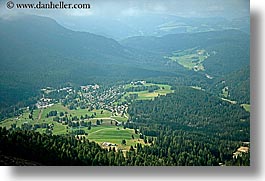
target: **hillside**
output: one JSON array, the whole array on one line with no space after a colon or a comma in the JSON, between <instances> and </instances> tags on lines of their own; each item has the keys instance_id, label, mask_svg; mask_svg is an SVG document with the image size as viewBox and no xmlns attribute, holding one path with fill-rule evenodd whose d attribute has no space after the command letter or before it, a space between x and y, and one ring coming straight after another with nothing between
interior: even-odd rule
<instances>
[{"instance_id":1,"label":"hillside","mask_svg":"<svg viewBox=\"0 0 265 181\"><path fill-rule=\"evenodd\" d=\"M227 94L226 98L228 98L232 100L236 100L239 103L243 104L245 103L250 104L250 67L249 65L244 67L243 67L239 70L233 72L224 76L220 77L214 81L214 83L210 85L209 89L213 91L215 94L220 95L225 86L227 90Z\"/></svg>"},{"instance_id":2,"label":"hillside","mask_svg":"<svg viewBox=\"0 0 265 181\"><path fill-rule=\"evenodd\" d=\"M190 33L172 34L161 37L134 37L123 40L121 44L127 47L143 50L160 54L160 57L168 56L177 51L184 51L188 49L195 48L204 49L208 52L210 56L204 62L206 73L215 76L225 75L226 74L238 70L243 66L249 64L249 37L247 34L237 30L226 30L222 31L217 31L197 33Z\"/></svg>"},{"instance_id":3,"label":"hillside","mask_svg":"<svg viewBox=\"0 0 265 181\"><path fill-rule=\"evenodd\" d=\"M79 84L86 83L90 83L102 81L114 82L121 79L149 77L156 75L165 75L166 73L144 68L137 65L136 53L126 49L113 39L89 33L71 31L63 27L53 20L49 18L36 16L25 16L13 16L6 19L0 19L0 25L1 29L0 34L0 52L1 56L0 69L0 101L2 106L6 106L31 96L35 93L37 89L44 86L55 86L69 82Z\"/></svg>"},{"instance_id":4,"label":"hillside","mask_svg":"<svg viewBox=\"0 0 265 181\"><path fill-rule=\"evenodd\" d=\"M140 36L163 36L169 34L186 33L190 33L214 31L219 31L229 29L237 29L245 32L249 31L250 24L249 18L245 17L233 19L228 19L220 17L184 17L173 15L166 14L162 13L161 14L151 13L144 13L142 14L135 14L131 16L102 16L92 15L85 17L75 17L77 16L68 17L68 22L66 24L64 17L56 17L56 19L59 23L68 28L74 30L80 30L87 32L91 32L102 35L108 37L114 38L116 40L121 40L129 37ZM73 23L69 23L70 22L75 22Z\"/></svg>"}]
</instances>

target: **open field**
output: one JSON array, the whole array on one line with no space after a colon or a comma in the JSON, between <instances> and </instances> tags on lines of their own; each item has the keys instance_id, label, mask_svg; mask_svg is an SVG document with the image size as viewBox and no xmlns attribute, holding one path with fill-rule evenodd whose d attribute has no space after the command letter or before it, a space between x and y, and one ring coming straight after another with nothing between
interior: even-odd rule
<instances>
[{"instance_id":1,"label":"open field","mask_svg":"<svg viewBox=\"0 0 265 181\"><path fill-rule=\"evenodd\" d=\"M86 114L90 116L92 115L92 114L96 116L92 119L92 118L89 119L94 125L97 119L101 119L104 121L103 122L107 120L110 122L111 119L119 121L123 120L123 122L128 120L127 119L126 117L114 116L116 117L111 117L111 112L104 109L101 115L101 111L103 110L95 110L89 111L85 109L70 110L62 105L60 104L56 104L52 106L47 108L41 109L37 109L33 111L33 119L29 119L29 116L30 112L26 110L23 114L18 117L12 118L7 119L1 122L0 121L0 126L6 127L7 128L11 128L11 125L15 123L19 128L24 123L28 123L33 125L36 124L45 123L49 124L53 123L54 124L54 128L53 133L56 134L63 134L67 133L66 130L66 126L61 124L54 121L53 122L53 117L46 117L47 114L51 111L57 111L59 116L60 111L61 112L67 112L68 115L73 117L76 116L79 118L86 115ZM36 130L39 131L39 129Z\"/></svg>"},{"instance_id":2,"label":"open field","mask_svg":"<svg viewBox=\"0 0 265 181\"><path fill-rule=\"evenodd\" d=\"M110 117L120 122L126 122L128 119L129 118L118 116L112 116Z\"/></svg>"},{"instance_id":3,"label":"open field","mask_svg":"<svg viewBox=\"0 0 265 181\"><path fill-rule=\"evenodd\" d=\"M131 94L138 94L138 96L137 100L150 100L154 98L159 96L160 95L165 95L169 93L172 93L173 91L172 89L171 91L171 86L162 84L157 84L147 83L143 85L146 86L156 85L160 87L160 89L156 90L153 92L144 91L134 92L127 92L122 98L122 100L125 100L125 97L130 95ZM133 87L137 87L138 86L132 85L126 85L125 88Z\"/></svg>"},{"instance_id":4,"label":"open field","mask_svg":"<svg viewBox=\"0 0 265 181\"><path fill-rule=\"evenodd\" d=\"M95 113L96 113L95 118L109 117L111 116L111 112L106 110L101 110L103 109L89 111L86 109L69 110L69 109L60 104L56 104L52 106L44 109L41 118L44 119L45 119L47 114L51 111L56 110L58 113L63 112L65 113L66 112L70 115L80 117L82 114L82 116L89 115L89 116ZM103 111L102 115L101 112L101 111Z\"/></svg>"},{"instance_id":5,"label":"open field","mask_svg":"<svg viewBox=\"0 0 265 181\"><path fill-rule=\"evenodd\" d=\"M87 135L86 137L90 140L99 143L101 146L103 142L113 143L112 144L117 144L116 148L124 150L128 150L132 146L138 143L143 143L143 140L139 140L139 135L135 134L133 129L127 129L129 128L124 129L123 126L115 126L115 120L122 122L127 121L127 118L119 117L120 116L106 117L90 118L89 121L94 125L97 120L103 120L102 124L97 126L92 126L90 130L87 129L87 127L74 128L70 128L66 125L63 125L52 120L53 117L46 118L43 120L37 120L36 118L38 114L37 113L41 110L34 110L36 116L34 120L28 118L29 112L25 112L23 115L18 118L10 119L0 122L0 126L8 128L11 128L11 125L15 123L20 128L22 124L26 122L33 125L36 124L46 123L49 124L53 123L54 125L53 130L53 134L56 135L64 134L68 134L75 130L84 130ZM45 133L46 128L39 128L35 130L41 133ZM62 110L61 106L55 105L57 106L51 108L47 110L55 110L56 107L60 109L56 110ZM126 145L122 145L121 142L123 139L126 140ZM133 134L134 139L131 138Z\"/></svg>"},{"instance_id":6,"label":"open field","mask_svg":"<svg viewBox=\"0 0 265 181\"><path fill-rule=\"evenodd\" d=\"M140 142L143 143L143 140L139 140L139 135L135 134L133 129L124 129L123 126L115 126L115 121L126 122L129 118L118 116L112 116L110 111L104 110L101 115L101 110L95 110L89 111L85 109L71 110L67 108L60 104L56 104L52 106L44 109L37 109L33 111L33 119L29 119L29 114L30 114L29 110L25 111L21 116L14 118L7 119L1 122L0 123L1 127L11 128L11 124L16 124L17 127L21 127L22 123L27 123L32 125L37 124L45 123L50 124L54 124L53 130L53 134L56 135L64 134L68 134L75 130L84 130L87 135L86 137L90 140L99 143L101 146L103 142L108 142L117 145L116 148L124 150L128 150L132 144L133 147L135 144ZM96 118L91 118L85 121L91 121L92 125L96 125L96 120L102 120L101 125L96 126L92 126L90 130L87 129L87 127L74 128L70 128L66 125L53 121L53 117L45 117L51 111L55 111L55 109L58 113L63 112L67 112L68 115L80 117L82 114L83 116L86 114L90 115L94 114ZM46 128L38 128L35 130L41 133L45 133ZM121 142L123 139L126 140L126 145L122 145ZM135 137L132 140L132 134Z\"/></svg>"},{"instance_id":7,"label":"open field","mask_svg":"<svg viewBox=\"0 0 265 181\"><path fill-rule=\"evenodd\" d=\"M250 112L251 106L250 108L250 104L241 104L242 107L248 112Z\"/></svg>"},{"instance_id":8,"label":"open field","mask_svg":"<svg viewBox=\"0 0 265 181\"><path fill-rule=\"evenodd\" d=\"M164 58L174 61L178 63L184 67L190 70L199 71L204 71L203 61L209 57L209 55L204 49L198 50L195 48L191 48L193 49L189 49L182 51L177 51L172 53L172 56L165 56Z\"/></svg>"},{"instance_id":9,"label":"open field","mask_svg":"<svg viewBox=\"0 0 265 181\"><path fill-rule=\"evenodd\" d=\"M134 133L134 129L130 129L126 128L125 130L122 126L116 126L108 124L107 124L103 122L103 124L98 126L92 126L90 130L89 131L86 127L74 128L75 129L69 128L67 130L65 125L58 125L54 127L54 133L55 135L71 133L71 131L78 130L84 130L87 134L86 136L89 140L94 141L101 145L103 144L101 143L107 142L112 144L116 144L116 148L120 149L127 150L132 146L137 145L135 144L140 143L144 144L143 140L139 139L139 135ZM44 133L46 129L37 129L38 132ZM126 140L126 145L121 144L122 140ZM132 137L133 134L134 140Z\"/></svg>"},{"instance_id":10,"label":"open field","mask_svg":"<svg viewBox=\"0 0 265 181\"><path fill-rule=\"evenodd\" d=\"M227 98L229 94L228 87L224 87L222 90L222 94L221 94L223 97Z\"/></svg>"},{"instance_id":11,"label":"open field","mask_svg":"<svg viewBox=\"0 0 265 181\"><path fill-rule=\"evenodd\" d=\"M16 127L21 127L23 123L27 123L32 125L37 124L45 123L50 124L54 123L53 133L56 134L66 134L66 125L63 125L59 123L52 121L52 117L46 118L42 120L38 120L37 117L38 116L35 116L33 120L28 118L29 112L25 112L22 116L16 118L12 118L4 120L5 121L0 122L0 126L8 128L8 129L12 127L11 126L12 124L16 124ZM45 129L39 128L35 131L38 131L42 133L45 132ZM38 113L41 110L35 110L34 112ZM34 113L32 114L34 115Z\"/></svg>"},{"instance_id":12,"label":"open field","mask_svg":"<svg viewBox=\"0 0 265 181\"><path fill-rule=\"evenodd\" d=\"M124 129L123 125L128 119L129 115L120 116L122 115L113 116L113 115L110 111L101 109L97 110L88 111L88 109L80 109L80 108L71 110L59 103L58 103L46 108L34 109L31 116L30 110L24 109L24 113L17 117L10 118L0 122L1 127L11 128L14 123L16 126L21 128L23 124L28 123L25 125L32 125L32 127L45 124L52 125L48 127L35 128L36 132L45 133L51 129L53 135L57 135L66 134L70 134L79 130L83 130L86 136L89 140L94 141L101 145L105 142L115 145L116 149L127 150L132 146L134 146L138 143L145 144L143 140L139 139L139 135L134 133L134 129ZM125 97L131 94L138 94L137 100L150 100L160 95L165 95L173 92L170 85L159 84L145 83L144 86L158 86L158 89L150 93L148 90L136 92L127 92L118 102L125 100ZM88 119L82 119L85 122L91 122L91 127L85 126L76 126L72 127L62 121L63 117L67 115L68 118L72 118L77 117L78 121L72 121L74 122L78 122L81 120L81 115L84 118L88 115ZM48 116L51 111L57 111L57 116ZM132 87L136 87L140 85L134 85L126 84L124 88ZM60 121L54 121L54 117L59 117ZM122 140L126 140L126 144L121 144ZM100 121L100 125L97 124L98 120ZM60 116L60 113L63 113L63 116ZM107 145L102 147L108 147ZM118 126L115 124L118 123Z\"/></svg>"},{"instance_id":13,"label":"open field","mask_svg":"<svg viewBox=\"0 0 265 181\"><path fill-rule=\"evenodd\" d=\"M138 143L143 143L143 141L139 139L139 135L135 134L133 129L127 129L129 128L123 129L123 127L109 126L108 127L100 126L98 127L93 127L90 131L89 129L87 138L90 140L92 140L102 145L103 142L107 142L109 143L116 144L117 146L117 148L124 149L129 149L131 145L132 146L133 146ZM121 143L123 139L126 140L126 145L122 145ZM132 134L134 138L133 140L132 138Z\"/></svg>"}]
</instances>

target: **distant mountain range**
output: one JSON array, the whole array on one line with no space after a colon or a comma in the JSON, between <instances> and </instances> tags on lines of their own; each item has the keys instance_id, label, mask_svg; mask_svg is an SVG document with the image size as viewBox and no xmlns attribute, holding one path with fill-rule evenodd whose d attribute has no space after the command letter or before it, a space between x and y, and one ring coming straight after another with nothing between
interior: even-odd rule
<instances>
[{"instance_id":1,"label":"distant mountain range","mask_svg":"<svg viewBox=\"0 0 265 181\"><path fill-rule=\"evenodd\" d=\"M250 17L243 17L229 20L224 18L216 17L201 18L197 17L182 17L173 15L159 14L155 14L149 13L140 15L128 16L111 17L105 16L94 16L92 15L84 17L75 17L77 16L68 17L68 21L65 21L65 17L63 18L57 17L58 22L64 26L70 29L80 31L90 32L113 38L117 40L122 40L129 37L138 36L163 36L168 34L185 33L190 33L214 31L220 31L228 29L234 29L242 31L249 33L250 23Z\"/></svg>"}]
</instances>

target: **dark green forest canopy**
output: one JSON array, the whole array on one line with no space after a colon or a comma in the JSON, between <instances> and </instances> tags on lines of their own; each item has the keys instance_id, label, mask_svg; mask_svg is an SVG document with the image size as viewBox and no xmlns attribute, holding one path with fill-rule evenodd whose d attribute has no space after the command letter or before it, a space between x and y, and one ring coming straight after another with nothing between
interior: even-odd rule
<instances>
[{"instance_id":1,"label":"dark green forest canopy","mask_svg":"<svg viewBox=\"0 0 265 181\"><path fill-rule=\"evenodd\" d=\"M140 129L141 133L148 137L157 137L151 153L155 155L160 153L170 164L175 164L180 165L184 164L179 156L185 153L187 158L185 164L205 165L230 162L233 159L231 153L235 151L238 146L243 142L249 142L250 136L250 121L249 113L238 105L234 105L224 101L217 97L200 90L195 90L191 88L181 87L176 89L174 93L159 97L152 101L135 101L129 109L130 119L134 124L128 126L135 126ZM199 160L201 156L203 158L206 150L209 158L209 164L205 158L201 164ZM158 150L163 149L162 153ZM170 151L170 160L168 157Z\"/></svg>"},{"instance_id":2,"label":"dark green forest canopy","mask_svg":"<svg viewBox=\"0 0 265 181\"><path fill-rule=\"evenodd\" d=\"M222 100L220 98L200 90L196 90L188 87L180 87L174 90L174 93L161 96L153 101L140 101L134 102L128 111L131 117L131 121L134 122L143 124L147 126L153 123L165 127L169 127L172 129L185 129L193 131L199 131L204 132L211 136L216 136L220 138L225 137L229 137L229 140L249 141L249 114L240 105L236 104L235 105ZM244 129L243 133L240 133L242 129ZM242 122L243 119L248 121Z\"/></svg>"}]
</instances>

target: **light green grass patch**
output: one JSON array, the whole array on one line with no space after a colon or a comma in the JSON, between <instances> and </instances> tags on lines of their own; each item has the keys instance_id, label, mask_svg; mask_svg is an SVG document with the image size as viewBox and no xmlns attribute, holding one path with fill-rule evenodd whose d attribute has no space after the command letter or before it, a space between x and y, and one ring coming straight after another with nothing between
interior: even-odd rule
<instances>
[{"instance_id":1,"label":"light green grass patch","mask_svg":"<svg viewBox=\"0 0 265 181\"><path fill-rule=\"evenodd\" d=\"M128 119L129 118L118 116L112 116L110 117L120 122L126 122Z\"/></svg>"},{"instance_id":2,"label":"light green grass patch","mask_svg":"<svg viewBox=\"0 0 265 181\"><path fill-rule=\"evenodd\" d=\"M227 98L229 94L228 87L224 87L222 90L222 96L226 98Z\"/></svg>"},{"instance_id":3,"label":"light green grass patch","mask_svg":"<svg viewBox=\"0 0 265 181\"><path fill-rule=\"evenodd\" d=\"M64 113L67 112L69 113L70 111L69 109L58 103L59 104L54 104L53 106L46 108L44 108L41 116L41 119L47 119L46 115L47 117L47 114L51 111L55 111L55 109L58 113L58 117L59 115L59 113L62 112Z\"/></svg>"},{"instance_id":4,"label":"light green grass patch","mask_svg":"<svg viewBox=\"0 0 265 181\"><path fill-rule=\"evenodd\" d=\"M33 120L31 119L29 119L29 113L31 112L27 111L26 111L21 115L17 117L9 118L5 120L0 122L0 126L5 127L8 129L12 127L11 126L12 124L16 124L17 127L22 127L20 126L24 123L28 123L34 125L34 124L39 122L37 120L38 114L38 110L34 110L33 113Z\"/></svg>"},{"instance_id":5,"label":"light green grass patch","mask_svg":"<svg viewBox=\"0 0 265 181\"><path fill-rule=\"evenodd\" d=\"M241 104L242 107L248 112L250 112L251 106L250 108L250 104Z\"/></svg>"},{"instance_id":6,"label":"light green grass patch","mask_svg":"<svg viewBox=\"0 0 265 181\"><path fill-rule=\"evenodd\" d=\"M10 126L15 123L17 127L22 127L20 126L24 123L32 124L30 125L45 123L49 124L53 123L54 127L53 134L66 134L66 125L63 125L54 121L53 120L54 117L48 117L47 119L47 114L51 111L55 111L55 109L58 113L58 117L60 112L68 112L68 115L76 116L80 118L82 114L84 117L86 113L88 115L90 116L95 113L96 113L95 119L90 119L92 123L94 123L95 124L97 119L103 119L103 123L106 125L112 125L110 124L111 116L111 112L104 109L101 115L101 111L103 110L95 110L89 111L85 109L71 110L67 108L60 104L56 104L52 106L41 110L42 109L37 109L33 111L33 120L29 118L29 111L25 111L21 116L7 119L1 122L0 121L0 126L8 128L8 129L12 127ZM43 132L43 128L40 128L36 131ZM42 119L38 119L40 113L41 113L40 118Z\"/></svg>"},{"instance_id":7,"label":"light green grass patch","mask_svg":"<svg viewBox=\"0 0 265 181\"><path fill-rule=\"evenodd\" d=\"M153 92L144 91L134 92L128 92L120 99L124 99L125 101L125 97L130 95L131 94L138 94L138 96L137 100L150 100L154 98L159 96L160 95L165 95L169 93L173 93L175 91L171 90L171 86L163 84L155 84L151 83L147 83L143 85L146 86L156 85L160 87L160 89L156 90ZM138 86L133 86L136 87Z\"/></svg>"},{"instance_id":8,"label":"light green grass patch","mask_svg":"<svg viewBox=\"0 0 265 181\"><path fill-rule=\"evenodd\" d=\"M81 116L85 116L86 114L90 116L95 113L96 113L95 119L96 118L109 117L111 116L111 112L106 110L101 110L103 109L89 111L86 109L69 110L68 108L63 106L64 105L58 104L56 104L52 106L44 109L42 114L41 119L47 119L46 116L50 111L55 111L55 109L58 113L58 117L60 112L68 112L68 115L77 116L79 119ZM101 111L103 111L102 113L101 115Z\"/></svg>"},{"instance_id":9,"label":"light green grass patch","mask_svg":"<svg viewBox=\"0 0 265 181\"><path fill-rule=\"evenodd\" d=\"M203 61L209 57L209 54L203 49L197 49L196 47L194 48L181 51L176 51L172 53L172 56L164 56L165 59L170 59L168 60L174 61L186 68L190 70L199 71L204 71Z\"/></svg>"},{"instance_id":10,"label":"light green grass patch","mask_svg":"<svg viewBox=\"0 0 265 181\"><path fill-rule=\"evenodd\" d=\"M92 129L88 131L88 135L87 138L92 141L94 141L102 145L103 142L107 142L115 144L117 144L117 147L123 149L129 149L131 145L132 146L133 146L138 143L139 135L135 134L133 129L123 129L123 127L118 127L114 126L110 127L103 126L99 126L97 127L92 127ZM123 139L126 140L126 145L122 145L121 143ZM132 134L134 137L134 139L132 139Z\"/></svg>"}]
</instances>

